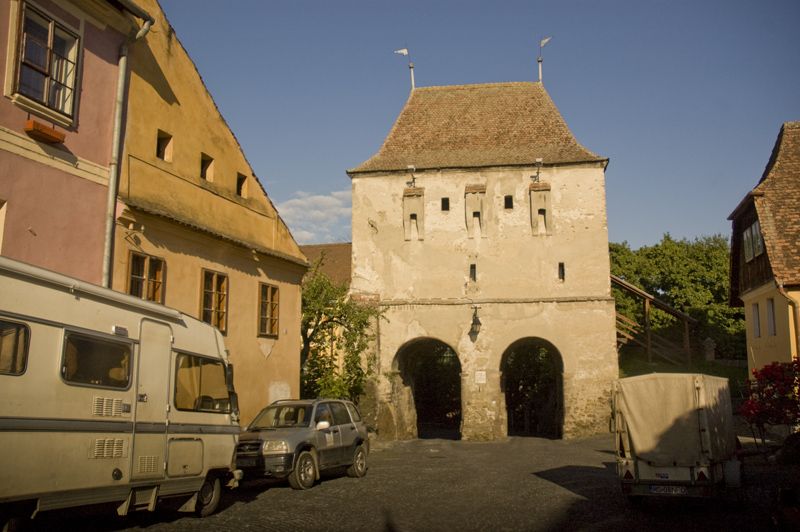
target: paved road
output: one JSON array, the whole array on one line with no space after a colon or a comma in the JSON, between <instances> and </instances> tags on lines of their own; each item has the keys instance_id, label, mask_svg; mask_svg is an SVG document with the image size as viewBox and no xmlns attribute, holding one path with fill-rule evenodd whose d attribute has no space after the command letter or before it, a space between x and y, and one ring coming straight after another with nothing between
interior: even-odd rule
<instances>
[{"instance_id":1,"label":"paved road","mask_svg":"<svg viewBox=\"0 0 800 532\"><path fill-rule=\"evenodd\" d=\"M767 513L758 503L749 505L700 501L650 501L641 508L630 507L621 497L613 468L614 458L610 437L601 436L575 441L555 441L531 438L512 438L506 441L486 443L439 440L419 440L377 445L370 457L370 468L366 478L354 479L343 476L327 476L310 491L293 491L284 483L265 481L246 484L225 494L218 514L202 519L172 512L142 513L122 519L97 510L51 512L36 520L36 529L133 530L172 531L184 530L359 531L460 531L575 530L687 531L692 530L763 530L771 528ZM756 498L759 489L748 491L748 497Z\"/></svg>"}]
</instances>

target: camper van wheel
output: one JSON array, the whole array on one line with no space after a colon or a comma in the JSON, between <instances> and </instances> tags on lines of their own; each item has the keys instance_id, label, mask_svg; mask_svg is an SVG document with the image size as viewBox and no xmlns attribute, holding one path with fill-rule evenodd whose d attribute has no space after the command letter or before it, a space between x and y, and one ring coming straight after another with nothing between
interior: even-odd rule
<instances>
[{"instance_id":1,"label":"camper van wheel","mask_svg":"<svg viewBox=\"0 0 800 532\"><path fill-rule=\"evenodd\" d=\"M221 484L218 477L209 475L205 480L199 491L196 506L196 512L198 516L205 517L211 515L217 509L221 496Z\"/></svg>"}]
</instances>

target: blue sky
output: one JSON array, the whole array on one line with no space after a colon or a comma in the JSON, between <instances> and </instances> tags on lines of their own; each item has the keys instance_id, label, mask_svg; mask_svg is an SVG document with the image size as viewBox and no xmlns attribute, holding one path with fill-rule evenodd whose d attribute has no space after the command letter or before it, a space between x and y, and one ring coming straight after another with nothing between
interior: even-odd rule
<instances>
[{"instance_id":1,"label":"blue sky","mask_svg":"<svg viewBox=\"0 0 800 532\"><path fill-rule=\"evenodd\" d=\"M578 140L589 149L611 159L606 173L609 238L615 242L628 241L633 248L658 242L664 233L689 238L731 231L727 216L761 176L782 122L800 119L800 4L797 0L537 0L519 1L425 0L306 0L159 0L275 205L301 244L350 240L350 182L345 172L376 152L409 95L409 74L404 58L391 52L406 46L411 52L418 86L535 80L538 41L545 36L554 37L544 50L544 84Z\"/></svg>"}]
</instances>

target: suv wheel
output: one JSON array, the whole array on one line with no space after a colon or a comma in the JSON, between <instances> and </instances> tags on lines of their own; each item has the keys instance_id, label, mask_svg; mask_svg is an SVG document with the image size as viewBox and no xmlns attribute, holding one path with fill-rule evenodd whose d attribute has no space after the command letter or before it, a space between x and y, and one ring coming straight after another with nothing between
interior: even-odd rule
<instances>
[{"instance_id":1,"label":"suv wheel","mask_svg":"<svg viewBox=\"0 0 800 532\"><path fill-rule=\"evenodd\" d=\"M352 463L347 469L347 475L351 477L359 478L364 476L367 471L367 453L363 444L357 446L354 452Z\"/></svg>"},{"instance_id":2,"label":"suv wheel","mask_svg":"<svg viewBox=\"0 0 800 532\"><path fill-rule=\"evenodd\" d=\"M307 451L302 451L298 457L294 468L288 477L289 483L292 488L298 490L303 490L311 488L315 483L317 474L315 461L311 452Z\"/></svg>"}]
</instances>

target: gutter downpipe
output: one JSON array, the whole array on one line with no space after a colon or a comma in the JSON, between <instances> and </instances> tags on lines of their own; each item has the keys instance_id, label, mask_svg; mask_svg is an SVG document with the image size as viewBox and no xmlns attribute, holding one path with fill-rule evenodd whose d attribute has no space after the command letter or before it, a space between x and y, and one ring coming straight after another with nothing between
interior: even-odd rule
<instances>
[{"instance_id":1,"label":"gutter downpipe","mask_svg":"<svg viewBox=\"0 0 800 532\"><path fill-rule=\"evenodd\" d=\"M798 303L792 298L788 294L785 290L783 285L776 282L779 293L786 298L793 310L794 324L794 329L795 333L794 338L794 343L795 351L794 358L800 358L800 308L798 308Z\"/></svg>"},{"instance_id":2,"label":"gutter downpipe","mask_svg":"<svg viewBox=\"0 0 800 532\"><path fill-rule=\"evenodd\" d=\"M128 45L145 36L154 22L153 17L129 0L119 0L125 9L135 16L146 21L133 38L126 39L120 47L118 66L118 79L114 113L114 121L112 139L112 152L109 167L109 175L103 259L102 286L107 288L111 287L111 265L114 240L114 230L119 177L119 160L121 151L122 121L127 80Z\"/></svg>"}]
</instances>

